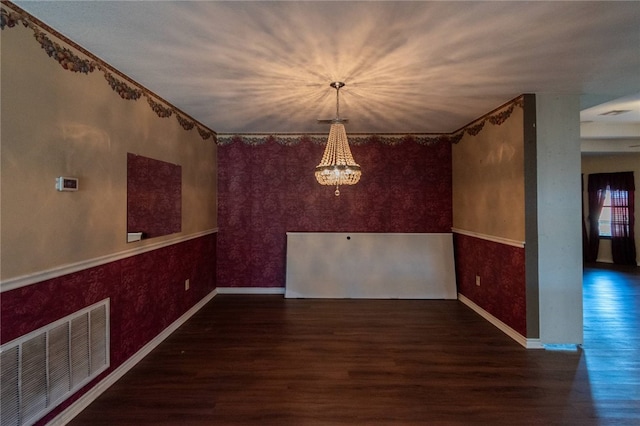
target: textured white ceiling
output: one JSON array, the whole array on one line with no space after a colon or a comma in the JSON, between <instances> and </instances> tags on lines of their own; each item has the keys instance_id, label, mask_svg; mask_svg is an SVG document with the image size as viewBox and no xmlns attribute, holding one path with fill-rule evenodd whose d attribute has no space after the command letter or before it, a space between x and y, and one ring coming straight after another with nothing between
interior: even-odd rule
<instances>
[{"instance_id":1,"label":"textured white ceiling","mask_svg":"<svg viewBox=\"0 0 640 426\"><path fill-rule=\"evenodd\" d=\"M489 2L433 1L403 2L338 2L142 1L132 2L100 1L69 2L18 1L14 3L152 91L219 133L277 132L327 132L326 128L315 121L335 116L335 91L328 86L332 80L344 81L347 85L341 91L340 115L349 118L348 132L452 132L521 93L547 92L581 94L585 108L623 96L640 93L640 2Z\"/></svg>"}]
</instances>

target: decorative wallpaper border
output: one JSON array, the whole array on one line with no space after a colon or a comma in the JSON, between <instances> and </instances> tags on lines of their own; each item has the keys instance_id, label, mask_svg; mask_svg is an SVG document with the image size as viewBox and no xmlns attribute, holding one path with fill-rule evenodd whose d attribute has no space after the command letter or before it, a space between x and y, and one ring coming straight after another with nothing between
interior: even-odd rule
<instances>
[{"instance_id":1,"label":"decorative wallpaper border","mask_svg":"<svg viewBox=\"0 0 640 426\"><path fill-rule=\"evenodd\" d=\"M348 133L349 144L353 146L364 145L370 143L378 143L391 146L412 142L427 146L443 142L455 144L460 143L465 133L475 137L483 130L486 123L498 126L504 123L511 115L516 107L524 108L524 97L521 95L516 98L502 105L484 116L477 119L460 129L448 134L418 133L409 134L383 133L374 134L356 133ZM270 133L247 133L243 134L217 133L217 145L224 146L236 142L241 142L248 145L257 146L273 141L285 146L294 146L304 141L311 142L318 145L324 145L327 141L327 135L323 133L290 133L286 134Z\"/></svg>"},{"instance_id":2,"label":"decorative wallpaper border","mask_svg":"<svg viewBox=\"0 0 640 426\"><path fill-rule=\"evenodd\" d=\"M54 59L66 70L87 74L97 71L102 72L108 84L123 100L137 100L144 96L152 110L161 118L167 118L175 114L176 119L185 130L190 130L196 127L200 136L204 140L211 138L215 143L218 134L185 114L167 102L94 56L89 52L10 2L2 0L2 4L10 9L0 8L0 30L7 28L12 28L19 24L34 31L34 37L50 58ZM88 57L88 59L82 58L69 49L51 40L41 29L44 30Z\"/></svg>"},{"instance_id":3,"label":"decorative wallpaper border","mask_svg":"<svg viewBox=\"0 0 640 426\"><path fill-rule=\"evenodd\" d=\"M450 137L452 143L456 144L460 142L465 133L474 136L478 135L483 129L487 122L498 126L504 123L512 114L516 106L520 108L524 108L524 98L522 94L516 98L497 108L484 116L477 119L460 129L452 133Z\"/></svg>"},{"instance_id":4,"label":"decorative wallpaper border","mask_svg":"<svg viewBox=\"0 0 640 426\"><path fill-rule=\"evenodd\" d=\"M212 138L214 142L222 146L238 141L251 145L261 145L271 140L286 146L293 146L307 140L320 145L326 144L326 134L309 133L289 134L267 133L255 134L251 133L243 134L217 133L186 115L170 104L108 65L31 15L6 0L0 0L2 4L14 10L0 9L0 29L11 28L19 24L34 30L34 37L49 56L59 62L63 68L73 72L90 73L97 70L102 72L111 88L124 100L137 100L144 96L152 110L162 119L174 115L181 126L187 131L196 127L200 137L204 140ZM451 133L437 134L349 134L350 144L355 146L371 143L378 143L393 146L406 142L414 142L421 145L430 145L442 142L459 143L465 134L476 136L481 132L488 121L493 125L501 125L510 117L515 107L524 108L524 99L521 95L485 115ZM40 28L44 29L92 59L83 59L68 49L52 41Z\"/></svg>"},{"instance_id":5,"label":"decorative wallpaper border","mask_svg":"<svg viewBox=\"0 0 640 426\"><path fill-rule=\"evenodd\" d=\"M255 134L251 133L243 134L233 134L219 133L217 138L218 144L222 146L230 144L234 142L240 142L254 146L262 145L268 142L273 141L285 146L294 146L304 142L310 142L317 145L323 145L327 143L327 134L314 133L310 134L305 133L295 134ZM349 144L353 146L363 145L371 143L380 143L384 145L392 146L407 142L414 142L420 145L433 145L437 143L450 141L448 135L432 134L372 134L348 133Z\"/></svg>"}]
</instances>

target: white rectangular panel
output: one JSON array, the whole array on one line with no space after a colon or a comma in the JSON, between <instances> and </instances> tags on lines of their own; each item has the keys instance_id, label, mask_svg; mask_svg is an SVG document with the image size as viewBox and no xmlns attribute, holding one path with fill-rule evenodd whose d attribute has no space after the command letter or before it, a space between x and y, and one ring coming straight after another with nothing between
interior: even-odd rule
<instances>
[{"instance_id":1,"label":"white rectangular panel","mask_svg":"<svg viewBox=\"0 0 640 426\"><path fill-rule=\"evenodd\" d=\"M354 233L287 233L287 264L285 297L292 298L388 298L411 299L457 299L455 276L452 234Z\"/></svg>"}]
</instances>

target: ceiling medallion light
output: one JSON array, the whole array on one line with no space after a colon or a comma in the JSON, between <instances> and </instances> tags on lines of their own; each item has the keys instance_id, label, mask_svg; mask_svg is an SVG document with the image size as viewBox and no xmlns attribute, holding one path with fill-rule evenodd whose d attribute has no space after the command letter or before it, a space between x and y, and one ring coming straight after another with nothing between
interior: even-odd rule
<instances>
[{"instance_id":1,"label":"ceiling medallion light","mask_svg":"<svg viewBox=\"0 0 640 426\"><path fill-rule=\"evenodd\" d=\"M331 120L317 120L321 123L331 123L328 141L321 162L315 169L315 176L318 182L323 185L331 185L336 187L335 195L340 196L339 185L354 185L360 180L361 174L361 168L354 160L350 150L344 125L349 120L340 118L339 113L339 89L346 84L342 82L333 82L329 85L336 89L336 118Z\"/></svg>"}]
</instances>

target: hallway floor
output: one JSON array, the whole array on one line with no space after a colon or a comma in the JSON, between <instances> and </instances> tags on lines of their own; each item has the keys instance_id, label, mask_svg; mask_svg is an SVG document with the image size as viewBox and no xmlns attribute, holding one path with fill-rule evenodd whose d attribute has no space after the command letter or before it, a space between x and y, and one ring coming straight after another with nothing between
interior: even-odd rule
<instances>
[{"instance_id":1,"label":"hallway floor","mask_svg":"<svg viewBox=\"0 0 640 426\"><path fill-rule=\"evenodd\" d=\"M640 267L621 267L597 264L586 266L583 279L584 321L584 349L581 362L585 371L589 374L595 412L617 412L622 420L627 414L629 419L635 419L635 424L640 424Z\"/></svg>"}]
</instances>

